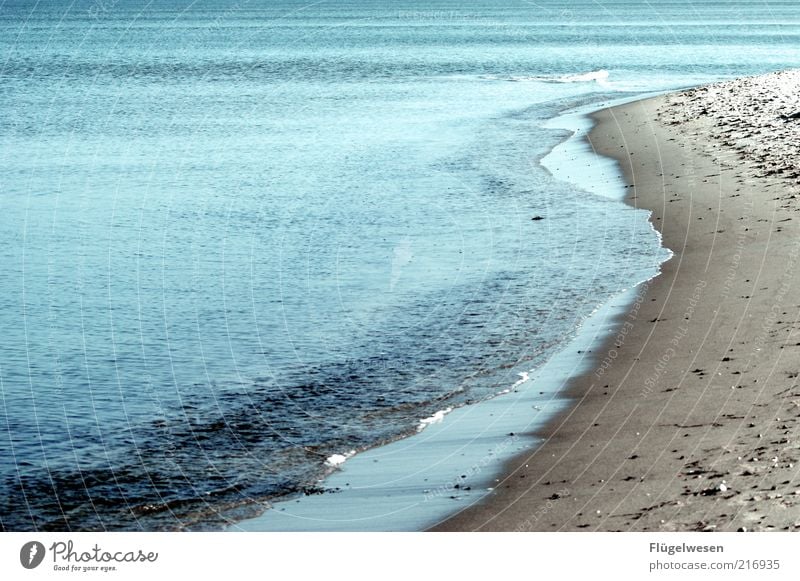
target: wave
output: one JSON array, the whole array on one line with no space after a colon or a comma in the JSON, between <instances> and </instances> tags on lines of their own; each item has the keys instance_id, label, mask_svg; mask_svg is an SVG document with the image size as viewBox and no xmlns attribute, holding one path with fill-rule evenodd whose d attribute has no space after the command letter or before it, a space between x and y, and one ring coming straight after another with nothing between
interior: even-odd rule
<instances>
[{"instance_id":1,"label":"wave","mask_svg":"<svg viewBox=\"0 0 800 581\"><path fill-rule=\"evenodd\" d=\"M601 84L608 82L609 72L603 68L599 70L575 75L565 75L557 78L556 82L568 83L575 82L590 82L595 81Z\"/></svg>"},{"instance_id":2,"label":"wave","mask_svg":"<svg viewBox=\"0 0 800 581\"><path fill-rule=\"evenodd\" d=\"M595 82L603 86L608 86L610 73L604 69L597 70L584 73L563 75L509 76L484 75L482 78L488 80L500 80L512 82L534 82L557 83L572 83Z\"/></svg>"},{"instance_id":3,"label":"wave","mask_svg":"<svg viewBox=\"0 0 800 581\"><path fill-rule=\"evenodd\" d=\"M423 430L430 425L442 422L444 419L445 415L449 414L455 408L451 407L446 408L438 411L430 417L422 419L419 423L417 429L418 432Z\"/></svg>"}]
</instances>

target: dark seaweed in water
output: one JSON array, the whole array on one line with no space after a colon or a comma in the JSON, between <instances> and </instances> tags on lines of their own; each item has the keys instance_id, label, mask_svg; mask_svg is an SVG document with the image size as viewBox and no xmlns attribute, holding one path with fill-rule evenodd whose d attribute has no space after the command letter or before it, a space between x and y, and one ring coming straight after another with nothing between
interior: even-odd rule
<instances>
[{"instance_id":1,"label":"dark seaweed in water","mask_svg":"<svg viewBox=\"0 0 800 581\"><path fill-rule=\"evenodd\" d=\"M217 395L213 401L191 401L167 417L151 421L147 426L118 435L88 465L66 462L46 472L22 466L18 476L4 478L0 508L4 530L104 530L212 528L254 509L267 499L315 490L314 481L324 473L324 460L333 453L372 446L415 431L420 419L450 405L457 405L495 392L509 384L509 363L522 352L530 366L544 353L544 343L536 339L535 319L504 311L501 300L494 302L495 310L485 310L486 296L457 307L452 319L431 319L430 324L389 342L374 336L372 346L363 345L354 351L376 354L359 359L297 370L280 384L267 378L257 379L245 387ZM502 298L514 278L502 279L490 288ZM477 340L490 357L476 358L478 351L469 344ZM471 370L471 377L458 378L459 370ZM428 349L421 355L414 346L425 344ZM528 340L539 349L524 349ZM573 322L564 320L564 329L570 329ZM73 435L84 443L91 438Z\"/></svg>"}]
</instances>

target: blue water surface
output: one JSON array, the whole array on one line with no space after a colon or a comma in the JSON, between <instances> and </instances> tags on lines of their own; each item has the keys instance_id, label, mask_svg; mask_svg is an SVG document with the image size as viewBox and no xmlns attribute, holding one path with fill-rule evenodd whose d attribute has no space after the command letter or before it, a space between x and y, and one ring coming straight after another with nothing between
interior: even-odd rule
<instances>
[{"instance_id":1,"label":"blue water surface","mask_svg":"<svg viewBox=\"0 0 800 581\"><path fill-rule=\"evenodd\" d=\"M652 275L666 254L643 212L556 180L537 162L566 135L541 125L568 108L619 97L794 66L800 54L800 5L789 2L431 0L213 1L52 0L2 2L0 9L0 530L83 530L209 528L246 514L253 501L313 489L329 455L376 445L414 431L422 417L494 395L559 349L591 311L620 290Z\"/></svg>"}]
</instances>

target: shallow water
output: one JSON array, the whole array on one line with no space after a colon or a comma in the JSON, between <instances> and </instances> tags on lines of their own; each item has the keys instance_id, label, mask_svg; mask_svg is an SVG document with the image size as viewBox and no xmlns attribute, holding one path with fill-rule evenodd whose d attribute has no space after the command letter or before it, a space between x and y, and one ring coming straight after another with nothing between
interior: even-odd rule
<instances>
[{"instance_id":1,"label":"shallow water","mask_svg":"<svg viewBox=\"0 0 800 581\"><path fill-rule=\"evenodd\" d=\"M0 7L0 241L0 329L0 523L3 529L161 529L217 526L219 511L314 486L330 455L368 447L415 431L423 417L501 392L564 345L582 319L619 290L652 275L665 254L643 213L554 178L537 162L567 134L546 124L565 108L618 96L788 67L797 62L800 9L790 3L678 2L657 5L627 2L276 2L263 9L251 2L151 4L108 0L95 2L6 3Z\"/></svg>"}]
</instances>

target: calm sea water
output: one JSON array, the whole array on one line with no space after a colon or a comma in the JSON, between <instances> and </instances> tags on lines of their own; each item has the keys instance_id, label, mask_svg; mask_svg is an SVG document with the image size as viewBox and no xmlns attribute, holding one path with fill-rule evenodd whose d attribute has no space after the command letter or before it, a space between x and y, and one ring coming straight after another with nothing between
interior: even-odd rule
<instances>
[{"instance_id":1,"label":"calm sea water","mask_svg":"<svg viewBox=\"0 0 800 581\"><path fill-rule=\"evenodd\" d=\"M800 54L800 8L795 2L473 1L159 2L65 1L0 3L0 529L159 529L217 527L220 511L245 510L251 501L292 493L314 485L329 455L376 445L416 430L420 420L439 410L493 396L563 345L584 317L619 290L652 275L665 254L643 213L554 180L537 161L566 136L541 124L567 108L639 92L659 90L797 65Z\"/></svg>"}]
</instances>

